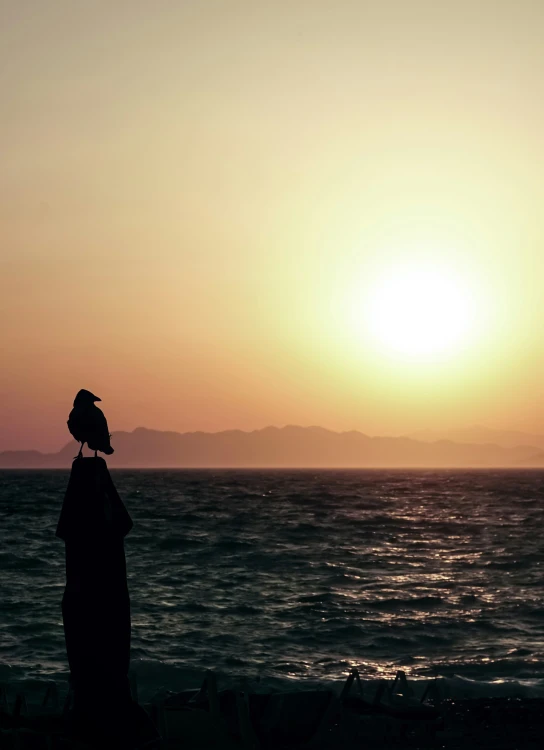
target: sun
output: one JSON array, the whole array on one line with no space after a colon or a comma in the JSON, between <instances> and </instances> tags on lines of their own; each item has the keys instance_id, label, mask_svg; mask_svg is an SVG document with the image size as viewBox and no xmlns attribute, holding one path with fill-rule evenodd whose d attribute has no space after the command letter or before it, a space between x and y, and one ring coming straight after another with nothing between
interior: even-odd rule
<instances>
[{"instance_id":1,"label":"sun","mask_svg":"<svg viewBox=\"0 0 544 750\"><path fill-rule=\"evenodd\" d=\"M455 353L467 343L470 333L473 309L472 298L468 288L461 278L451 271L430 267L413 268L401 267L389 271L372 286L366 298L366 325L371 336L381 347L405 357L426 359Z\"/></svg>"}]
</instances>

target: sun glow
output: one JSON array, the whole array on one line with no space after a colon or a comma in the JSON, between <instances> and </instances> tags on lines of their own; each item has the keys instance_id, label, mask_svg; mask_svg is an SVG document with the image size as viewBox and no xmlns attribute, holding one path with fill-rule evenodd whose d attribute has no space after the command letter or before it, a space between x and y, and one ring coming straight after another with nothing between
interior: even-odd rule
<instances>
[{"instance_id":1,"label":"sun glow","mask_svg":"<svg viewBox=\"0 0 544 750\"><path fill-rule=\"evenodd\" d=\"M475 310L473 298L463 280L452 273L439 268L395 268L380 279L370 290L365 302L366 325L371 336L383 348L406 357L425 359L452 355L465 346L472 332Z\"/></svg>"}]
</instances>

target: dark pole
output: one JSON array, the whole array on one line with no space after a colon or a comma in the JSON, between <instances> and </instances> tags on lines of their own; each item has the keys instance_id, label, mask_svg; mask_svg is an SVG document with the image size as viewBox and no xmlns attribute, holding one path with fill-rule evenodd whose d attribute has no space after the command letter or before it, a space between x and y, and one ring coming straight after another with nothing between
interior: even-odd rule
<instances>
[{"instance_id":1,"label":"dark pole","mask_svg":"<svg viewBox=\"0 0 544 750\"><path fill-rule=\"evenodd\" d=\"M74 697L74 723L98 733L111 732L111 727L130 710L131 700L128 676L130 656L131 620L123 539L132 527L132 521L115 488L104 458L81 458L74 459L56 534L65 542L66 560L66 585L62 602L62 609L66 644Z\"/></svg>"}]
</instances>

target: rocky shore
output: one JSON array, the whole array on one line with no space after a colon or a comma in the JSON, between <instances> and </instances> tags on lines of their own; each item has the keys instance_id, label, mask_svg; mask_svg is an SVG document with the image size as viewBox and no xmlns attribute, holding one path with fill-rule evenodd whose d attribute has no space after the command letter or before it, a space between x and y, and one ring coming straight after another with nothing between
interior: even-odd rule
<instances>
[{"instance_id":1,"label":"rocky shore","mask_svg":"<svg viewBox=\"0 0 544 750\"><path fill-rule=\"evenodd\" d=\"M344 705L340 712L320 736L314 737L315 747L331 750L349 746L375 750L386 748L439 748L443 750L466 750L488 748L495 750L540 750L544 745L544 699L494 698L449 699L436 706L438 718L415 718L408 709L395 716L370 707L354 710L351 704ZM134 727L122 737L112 737L109 746L105 740L73 733L73 726L60 712L39 710L21 713L21 707L0 706L0 745L2 749L63 750L110 747L155 750L166 748L190 750L249 748L248 741L226 716L214 715L211 706L171 712L177 728L161 741L154 734L154 723L157 719L156 705L145 706L149 724L141 723L143 712L135 713L141 729ZM274 745L265 732L255 739L254 747L275 750L303 747L302 737L284 737Z\"/></svg>"}]
</instances>

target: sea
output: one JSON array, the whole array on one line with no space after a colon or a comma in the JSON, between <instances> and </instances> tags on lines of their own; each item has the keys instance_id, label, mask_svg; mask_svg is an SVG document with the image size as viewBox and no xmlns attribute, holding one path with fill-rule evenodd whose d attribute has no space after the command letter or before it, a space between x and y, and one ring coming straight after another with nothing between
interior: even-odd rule
<instances>
[{"instance_id":1,"label":"sea","mask_svg":"<svg viewBox=\"0 0 544 750\"><path fill-rule=\"evenodd\" d=\"M358 667L366 689L401 670L420 687L435 678L447 696L544 696L544 471L267 470L113 470L112 478L135 524L125 541L132 619L132 671L141 701L162 693L200 686L205 670L215 669L221 685L242 685L255 690L295 690L318 686L340 686L352 666ZM54 535L69 471L0 471L0 683L33 696L54 680L62 691L69 677L60 604L65 582L64 543Z\"/></svg>"}]
</instances>

